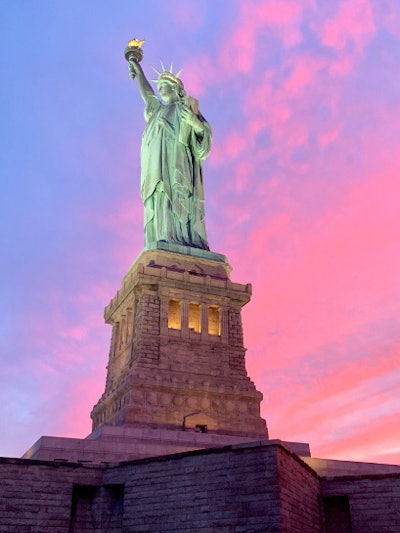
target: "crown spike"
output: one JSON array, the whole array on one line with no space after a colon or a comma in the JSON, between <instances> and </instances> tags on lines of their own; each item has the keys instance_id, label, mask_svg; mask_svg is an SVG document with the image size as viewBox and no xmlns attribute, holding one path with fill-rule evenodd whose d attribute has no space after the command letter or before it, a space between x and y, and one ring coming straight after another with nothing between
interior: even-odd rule
<instances>
[{"instance_id":1,"label":"crown spike","mask_svg":"<svg viewBox=\"0 0 400 533\"><path fill-rule=\"evenodd\" d=\"M172 75L173 73L173 63L171 62L170 69L169 71Z\"/></svg>"},{"instance_id":2,"label":"crown spike","mask_svg":"<svg viewBox=\"0 0 400 533\"><path fill-rule=\"evenodd\" d=\"M162 68L161 72L154 67L152 67L154 71L158 75L158 79L152 79L151 81L158 84L162 81L166 81L178 85L184 92L184 86L182 82L179 77L182 71L182 69L176 74L173 73L173 65L172 63L169 71L166 70L164 64L160 59L160 63Z\"/></svg>"},{"instance_id":3,"label":"crown spike","mask_svg":"<svg viewBox=\"0 0 400 533\"><path fill-rule=\"evenodd\" d=\"M174 75L178 78L179 78L181 74L183 69L181 69Z\"/></svg>"}]
</instances>

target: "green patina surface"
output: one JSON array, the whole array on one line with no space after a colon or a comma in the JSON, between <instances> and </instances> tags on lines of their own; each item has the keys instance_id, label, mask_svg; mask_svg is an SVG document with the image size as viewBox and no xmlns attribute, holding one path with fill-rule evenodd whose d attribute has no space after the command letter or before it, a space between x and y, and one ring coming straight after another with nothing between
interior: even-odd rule
<instances>
[{"instance_id":1,"label":"green patina surface","mask_svg":"<svg viewBox=\"0 0 400 533\"><path fill-rule=\"evenodd\" d=\"M160 241L198 249L209 250L205 224L202 163L210 152L212 135L210 126L198 110L197 102L186 94L182 81L171 72L164 71L159 73L158 88L162 101L156 96L140 65L135 59L131 58L129 62L131 78L137 80L139 90L145 103L145 117L147 125L143 134L141 153L141 194L144 205L144 223L145 245L147 249Z\"/></svg>"}]
</instances>

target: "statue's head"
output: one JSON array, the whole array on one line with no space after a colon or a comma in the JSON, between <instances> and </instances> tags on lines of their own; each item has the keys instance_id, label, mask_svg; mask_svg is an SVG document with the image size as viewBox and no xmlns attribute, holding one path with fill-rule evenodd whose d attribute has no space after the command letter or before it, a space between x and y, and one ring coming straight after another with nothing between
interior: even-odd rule
<instances>
[{"instance_id":1,"label":"statue's head","mask_svg":"<svg viewBox=\"0 0 400 533\"><path fill-rule=\"evenodd\" d=\"M156 69L154 69L158 76L158 80L151 80L157 83L158 90L162 98L169 103L170 102L185 98L186 94L183 83L179 77L181 71L173 75L172 67L172 63L169 71L166 71L164 66L161 61L162 70L161 72ZM172 97L164 98L168 95L173 95Z\"/></svg>"}]
</instances>

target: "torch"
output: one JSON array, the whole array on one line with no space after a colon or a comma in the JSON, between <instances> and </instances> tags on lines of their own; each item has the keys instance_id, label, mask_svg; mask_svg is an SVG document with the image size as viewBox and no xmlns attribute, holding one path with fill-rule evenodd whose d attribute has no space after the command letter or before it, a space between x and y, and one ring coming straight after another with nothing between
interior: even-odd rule
<instances>
[{"instance_id":1,"label":"torch","mask_svg":"<svg viewBox=\"0 0 400 533\"><path fill-rule=\"evenodd\" d=\"M131 39L128 43L127 47L125 48L124 55L129 64L131 60L135 60L139 63L143 58L143 52L142 47L144 40ZM131 70L131 74L130 75L133 80L136 74Z\"/></svg>"}]
</instances>

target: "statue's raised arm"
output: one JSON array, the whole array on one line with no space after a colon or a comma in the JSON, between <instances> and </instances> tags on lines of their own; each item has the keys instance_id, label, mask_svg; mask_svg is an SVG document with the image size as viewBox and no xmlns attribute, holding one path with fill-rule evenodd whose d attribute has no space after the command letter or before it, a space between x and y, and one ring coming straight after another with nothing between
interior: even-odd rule
<instances>
[{"instance_id":1,"label":"statue's raised arm","mask_svg":"<svg viewBox=\"0 0 400 533\"><path fill-rule=\"evenodd\" d=\"M199 111L197 101L187 95L179 75L172 72L172 68L167 72L162 65L162 71L157 71L158 77L156 81L161 100L156 96L139 63L143 55L141 51L141 57L128 57L131 78L137 81L140 93L145 103L145 117L147 124L142 138L141 161L141 194L144 205L144 223L145 247L155 247L159 241L209 250L204 219L204 195L202 171L202 163L209 153L211 146L211 127Z\"/></svg>"},{"instance_id":2,"label":"statue's raised arm","mask_svg":"<svg viewBox=\"0 0 400 533\"><path fill-rule=\"evenodd\" d=\"M130 77L133 79L137 78L138 87L142 97L146 104L147 104L150 98L155 96L154 90L152 88L145 75L141 66L137 60L133 57L129 59Z\"/></svg>"}]
</instances>

